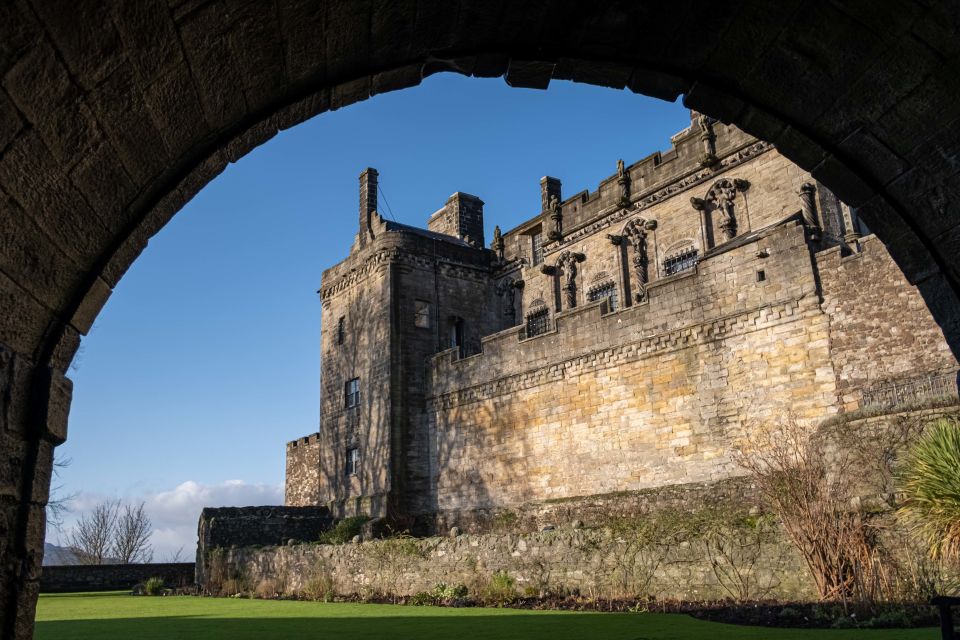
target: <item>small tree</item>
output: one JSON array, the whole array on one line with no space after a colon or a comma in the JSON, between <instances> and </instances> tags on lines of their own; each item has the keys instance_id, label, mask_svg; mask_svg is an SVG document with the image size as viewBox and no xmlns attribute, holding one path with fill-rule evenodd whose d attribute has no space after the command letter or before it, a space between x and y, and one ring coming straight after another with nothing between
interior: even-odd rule
<instances>
[{"instance_id":1,"label":"small tree","mask_svg":"<svg viewBox=\"0 0 960 640\"><path fill-rule=\"evenodd\" d=\"M119 500L100 503L87 515L83 515L68 534L68 545L80 564L104 564L109 561L123 563L144 563L152 561L153 552L149 542L152 532L151 522L145 511L145 502L138 505L124 505Z\"/></svg>"},{"instance_id":2,"label":"small tree","mask_svg":"<svg viewBox=\"0 0 960 640\"><path fill-rule=\"evenodd\" d=\"M823 435L789 415L781 423L751 429L750 440L739 443L735 450L736 460L748 473L767 507L779 517L788 536L803 557L814 579L819 596L824 600L873 600L884 579L878 556L875 531L861 511L850 506L852 484L858 476L861 453L844 447L831 448Z\"/></svg>"},{"instance_id":3,"label":"small tree","mask_svg":"<svg viewBox=\"0 0 960 640\"><path fill-rule=\"evenodd\" d=\"M929 429L909 451L899 477L901 489L906 498L898 512L898 517L912 528L926 543L932 557L953 561L960 560L960 423L950 419L942 419L931 425Z\"/></svg>"},{"instance_id":4,"label":"small tree","mask_svg":"<svg viewBox=\"0 0 960 640\"><path fill-rule=\"evenodd\" d=\"M68 544L80 564L104 564L112 547L117 519L120 505L119 501L108 501L97 505L89 515L82 515L68 535Z\"/></svg>"},{"instance_id":5,"label":"small tree","mask_svg":"<svg viewBox=\"0 0 960 640\"><path fill-rule=\"evenodd\" d=\"M153 555L150 539L152 532L152 524L145 510L145 503L142 502L138 505L125 505L120 513L118 512L111 550L113 554L120 563L148 563L152 561Z\"/></svg>"}]
</instances>

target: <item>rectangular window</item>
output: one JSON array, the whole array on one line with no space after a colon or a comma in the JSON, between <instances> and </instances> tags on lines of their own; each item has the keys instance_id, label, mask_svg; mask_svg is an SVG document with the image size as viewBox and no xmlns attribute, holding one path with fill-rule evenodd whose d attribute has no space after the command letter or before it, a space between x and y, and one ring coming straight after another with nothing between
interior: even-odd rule
<instances>
[{"instance_id":1,"label":"rectangular window","mask_svg":"<svg viewBox=\"0 0 960 640\"><path fill-rule=\"evenodd\" d=\"M345 319L342 315L338 320L337 329L337 344L340 345L344 344L345 338Z\"/></svg>"},{"instance_id":2,"label":"rectangular window","mask_svg":"<svg viewBox=\"0 0 960 640\"><path fill-rule=\"evenodd\" d=\"M766 280L765 270L758 270L757 273L757 280L758 282L762 282Z\"/></svg>"},{"instance_id":3,"label":"rectangular window","mask_svg":"<svg viewBox=\"0 0 960 640\"><path fill-rule=\"evenodd\" d=\"M353 447L347 450L345 470L347 476L357 475L359 471L359 465L360 457L359 448Z\"/></svg>"},{"instance_id":4,"label":"rectangular window","mask_svg":"<svg viewBox=\"0 0 960 640\"><path fill-rule=\"evenodd\" d=\"M543 262L543 237L542 232L537 232L531 235L532 263L534 266Z\"/></svg>"},{"instance_id":5,"label":"rectangular window","mask_svg":"<svg viewBox=\"0 0 960 640\"><path fill-rule=\"evenodd\" d=\"M617 305L617 299L616 286L614 282L608 282L595 287L588 291L588 298L590 302L600 301L607 298L608 312L616 311Z\"/></svg>"},{"instance_id":6,"label":"rectangular window","mask_svg":"<svg viewBox=\"0 0 960 640\"><path fill-rule=\"evenodd\" d=\"M693 268L697 263L697 249L692 247L688 249L672 256L665 258L663 266L665 275L671 275Z\"/></svg>"},{"instance_id":7,"label":"rectangular window","mask_svg":"<svg viewBox=\"0 0 960 640\"><path fill-rule=\"evenodd\" d=\"M358 377L345 382L345 408L351 408L359 406L360 398L360 382Z\"/></svg>"},{"instance_id":8,"label":"rectangular window","mask_svg":"<svg viewBox=\"0 0 960 640\"><path fill-rule=\"evenodd\" d=\"M531 337L542 334L547 332L549 328L549 311L546 307L533 312L527 316L526 327L526 337Z\"/></svg>"},{"instance_id":9,"label":"rectangular window","mask_svg":"<svg viewBox=\"0 0 960 640\"><path fill-rule=\"evenodd\" d=\"M431 314L431 303L426 301L416 300L415 303L415 313L414 322L416 327L421 328L430 328L431 324L430 316Z\"/></svg>"}]
</instances>

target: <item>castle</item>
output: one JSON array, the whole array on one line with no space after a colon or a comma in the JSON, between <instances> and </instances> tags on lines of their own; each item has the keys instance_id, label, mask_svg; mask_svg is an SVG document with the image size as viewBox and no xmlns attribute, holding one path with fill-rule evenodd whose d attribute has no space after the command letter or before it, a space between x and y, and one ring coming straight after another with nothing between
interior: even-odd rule
<instances>
[{"instance_id":1,"label":"castle","mask_svg":"<svg viewBox=\"0 0 960 640\"><path fill-rule=\"evenodd\" d=\"M618 169L595 190L564 197L558 178L541 179L541 212L485 244L482 200L458 191L420 229L383 219L377 212L377 171L368 168L360 176L359 230L348 257L322 274L321 419L319 432L287 444L286 504L329 505L335 515L405 516L424 530L481 522L474 516L504 507L722 480L739 474L730 454L731 442L749 435L750 426L791 413L812 421L885 401L894 383L919 395L948 386L955 392L957 363L918 292L906 280L880 243L832 193L762 140L694 113L689 127L672 137L672 149Z\"/></svg>"}]
</instances>

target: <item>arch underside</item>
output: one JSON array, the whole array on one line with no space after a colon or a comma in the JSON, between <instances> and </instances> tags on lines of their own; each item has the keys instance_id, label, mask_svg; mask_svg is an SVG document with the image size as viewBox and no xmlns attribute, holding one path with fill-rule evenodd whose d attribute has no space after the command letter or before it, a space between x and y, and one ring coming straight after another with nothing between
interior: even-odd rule
<instances>
[{"instance_id":1,"label":"arch underside","mask_svg":"<svg viewBox=\"0 0 960 640\"><path fill-rule=\"evenodd\" d=\"M64 374L80 341L122 275L156 232L194 195L229 164L282 130L323 112L417 84L433 73L451 71L477 77L503 77L513 87L546 88L551 80L575 80L672 100L683 95L685 104L767 140L857 210L922 294L957 354L960 332L956 294L960 281L960 10L950 0L931 1L927 7L902 3L829 3L783 0L773 12L767 3L715 3L706 11L696 3L467 2L414 0L313 3L303 0L245 1L241 0L122 2L88 0L69 3L18 0L0 4L0 309L0 410L5 561L0 574L4 637L31 637L53 446L65 439L71 386Z\"/></svg>"}]
</instances>

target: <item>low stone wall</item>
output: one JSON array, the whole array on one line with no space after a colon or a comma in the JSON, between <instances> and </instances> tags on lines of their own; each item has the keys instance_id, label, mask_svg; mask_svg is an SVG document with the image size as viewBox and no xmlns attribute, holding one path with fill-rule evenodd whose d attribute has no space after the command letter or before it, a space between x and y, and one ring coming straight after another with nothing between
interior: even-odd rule
<instances>
[{"instance_id":1,"label":"low stone wall","mask_svg":"<svg viewBox=\"0 0 960 640\"><path fill-rule=\"evenodd\" d=\"M46 566L42 567L40 586L40 593L104 591L128 589L153 577L163 578L166 586L171 588L194 585L195 563L154 563L147 564L74 565Z\"/></svg>"},{"instance_id":2,"label":"low stone wall","mask_svg":"<svg viewBox=\"0 0 960 640\"><path fill-rule=\"evenodd\" d=\"M341 595L408 595L432 589L438 583L465 584L472 594L482 594L495 574L506 573L514 580L517 594L572 593L601 597L653 596L659 599L705 600L729 597L799 599L815 598L815 590L801 559L777 530L770 539L757 545L748 540L731 538L722 547L704 538L654 540L637 531L617 531L610 529L565 529L523 535L509 534L465 535L419 539L397 538L342 545L295 545L283 547L221 549L213 560L221 576L230 576L232 588L293 594L326 589ZM748 577L738 581L736 571Z\"/></svg>"},{"instance_id":3,"label":"low stone wall","mask_svg":"<svg viewBox=\"0 0 960 640\"><path fill-rule=\"evenodd\" d=\"M261 506L257 507L237 507L203 508L198 524L197 583L204 583L205 561L211 550L220 547L285 544L289 541L316 541L321 533L330 528L333 522L329 509L322 506Z\"/></svg>"}]
</instances>

